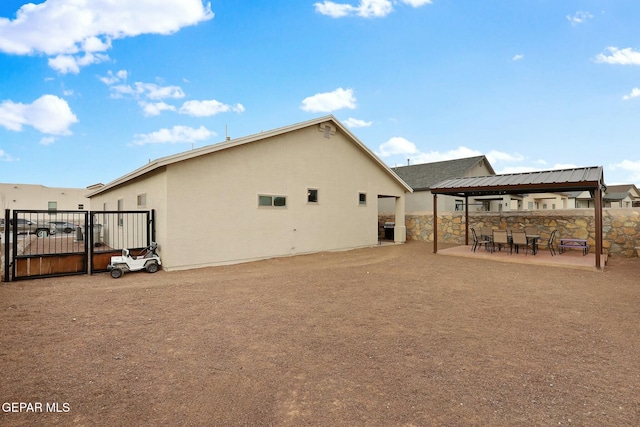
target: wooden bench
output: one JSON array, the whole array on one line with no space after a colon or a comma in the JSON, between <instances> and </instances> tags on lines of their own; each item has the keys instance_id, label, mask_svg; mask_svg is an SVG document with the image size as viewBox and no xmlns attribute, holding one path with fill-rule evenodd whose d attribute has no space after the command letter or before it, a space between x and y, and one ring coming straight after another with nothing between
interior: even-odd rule
<instances>
[{"instance_id":1,"label":"wooden bench","mask_svg":"<svg viewBox=\"0 0 640 427\"><path fill-rule=\"evenodd\" d=\"M567 249L580 249L583 251L583 255L587 255L589 252L589 245L587 244L587 240L583 239L577 239L561 238L558 247L561 254Z\"/></svg>"}]
</instances>

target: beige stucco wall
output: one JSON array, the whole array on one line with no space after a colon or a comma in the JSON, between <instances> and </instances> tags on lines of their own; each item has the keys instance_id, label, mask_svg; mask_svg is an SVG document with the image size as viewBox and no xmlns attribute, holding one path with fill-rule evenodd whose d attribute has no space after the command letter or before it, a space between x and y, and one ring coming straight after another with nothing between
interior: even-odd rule
<instances>
[{"instance_id":1,"label":"beige stucco wall","mask_svg":"<svg viewBox=\"0 0 640 427\"><path fill-rule=\"evenodd\" d=\"M135 210L147 210L166 211L166 197L162 196L166 193L166 176L164 169L160 169L135 180L128 185L116 187L108 192L92 197L92 208L96 211L104 210L109 211L114 211L118 210L118 200L122 198L123 202L122 210L130 211ZM117 225L104 220L97 214L96 223L103 224L104 228L102 234L106 244L110 244L109 239L114 239L121 245L129 248L133 243L128 243L124 240L127 233L124 233L124 226L122 230L108 230L108 226L118 227ZM165 215L156 215L156 240L160 243L166 236L166 224L167 220ZM137 204L138 194L146 194L146 204L141 206ZM164 248L159 248L160 252Z\"/></svg>"},{"instance_id":2,"label":"beige stucco wall","mask_svg":"<svg viewBox=\"0 0 640 427\"><path fill-rule=\"evenodd\" d=\"M84 197L90 192L85 188L74 188L48 187L41 185L4 183L0 183L0 210L8 209L15 210L48 210L49 202L57 202L57 210L90 210L90 199Z\"/></svg>"},{"instance_id":3,"label":"beige stucco wall","mask_svg":"<svg viewBox=\"0 0 640 427\"><path fill-rule=\"evenodd\" d=\"M543 239L548 239L550 232L554 229L558 230L557 237L587 239L593 252L595 245L595 226L594 211L585 209L568 209L566 210L515 212L479 212L469 213L469 221L472 228L486 226L496 229L516 229L528 227L537 227ZM635 248L640 246L640 208L603 209L603 249L610 254L618 254L630 257L636 256ZM466 226L463 212L444 212L438 214L438 243L464 244ZM419 213L406 215L407 240L433 241L433 213ZM388 217L383 214L379 219L382 224Z\"/></svg>"},{"instance_id":4,"label":"beige stucco wall","mask_svg":"<svg viewBox=\"0 0 640 427\"><path fill-rule=\"evenodd\" d=\"M378 195L404 198L404 188L339 130L328 139L314 125L306 128L171 164L155 178L164 180L161 186L156 181L139 180L95 197L93 208L106 201L109 209L116 208L115 199L125 197L125 209L129 209L128 200L135 201L135 196L146 188L148 209L155 208L158 222L157 237L164 268L171 270L234 263L279 256L362 247L377 244ZM258 207L259 194L287 197L287 207ZM308 188L318 189L318 203L307 203ZM365 206L359 204L359 193L367 193L367 202Z\"/></svg>"}]
</instances>

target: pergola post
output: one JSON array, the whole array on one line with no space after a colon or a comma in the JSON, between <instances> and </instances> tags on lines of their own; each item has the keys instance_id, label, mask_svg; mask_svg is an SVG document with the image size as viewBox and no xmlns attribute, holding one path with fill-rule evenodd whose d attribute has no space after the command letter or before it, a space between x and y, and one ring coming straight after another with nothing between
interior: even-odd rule
<instances>
[{"instance_id":1,"label":"pergola post","mask_svg":"<svg viewBox=\"0 0 640 427\"><path fill-rule=\"evenodd\" d=\"M596 264L596 268L601 270L601 256L603 248L602 237L603 239L603 229L602 206L602 195L600 185L598 185L594 192L595 206L595 236L596 246L595 250Z\"/></svg>"},{"instance_id":2,"label":"pergola post","mask_svg":"<svg viewBox=\"0 0 640 427\"><path fill-rule=\"evenodd\" d=\"M433 194L433 213L434 217L433 222L433 231L434 235L433 252L434 254L437 253L438 245L438 234L437 229L438 231L437 220L438 216L437 209L437 194Z\"/></svg>"},{"instance_id":3,"label":"pergola post","mask_svg":"<svg viewBox=\"0 0 640 427\"><path fill-rule=\"evenodd\" d=\"M406 242L406 227L405 200L404 195L395 198L395 215L394 238L394 243L402 243Z\"/></svg>"},{"instance_id":4,"label":"pergola post","mask_svg":"<svg viewBox=\"0 0 640 427\"><path fill-rule=\"evenodd\" d=\"M465 194L465 202L464 206L465 214L465 246L469 246L469 217L468 200L468 196L469 195Z\"/></svg>"}]
</instances>

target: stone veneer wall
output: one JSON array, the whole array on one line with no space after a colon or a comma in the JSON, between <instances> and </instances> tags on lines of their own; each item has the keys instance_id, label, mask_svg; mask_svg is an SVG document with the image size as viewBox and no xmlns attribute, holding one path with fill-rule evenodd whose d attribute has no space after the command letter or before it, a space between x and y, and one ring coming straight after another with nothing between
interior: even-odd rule
<instances>
[{"instance_id":1,"label":"stone veneer wall","mask_svg":"<svg viewBox=\"0 0 640 427\"><path fill-rule=\"evenodd\" d=\"M496 229L521 229L527 227L537 228L543 240L548 239L552 230L557 228L556 238L570 238L587 239L593 253L595 249L595 219L593 209L571 209L567 210L487 212L469 212L469 221L472 228L486 226ZM603 210L603 248L606 253L623 255L629 257L636 256L635 248L640 247L640 208L608 208ZM438 218L438 241L443 243L464 244L465 230L465 221L464 212L442 212ZM406 217L407 240L433 241L433 213L408 213ZM394 215L382 214L378 217L380 227L387 221L394 222Z\"/></svg>"}]
</instances>

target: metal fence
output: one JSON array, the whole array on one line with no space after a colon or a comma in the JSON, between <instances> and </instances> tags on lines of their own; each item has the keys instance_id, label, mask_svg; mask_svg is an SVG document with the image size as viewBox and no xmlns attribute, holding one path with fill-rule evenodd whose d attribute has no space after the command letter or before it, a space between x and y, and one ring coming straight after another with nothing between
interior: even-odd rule
<instances>
[{"instance_id":1,"label":"metal fence","mask_svg":"<svg viewBox=\"0 0 640 427\"><path fill-rule=\"evenodd\" d=\"M154 211L77 211L7 210L0 224L0 230L4 259L3 266L4 274L0 275L6 281L76 274L84 274L106 271L111 256L121 253L122 249L127 248L134 254L148 246L155 240Z\"/></svg>"}]
</instances>

